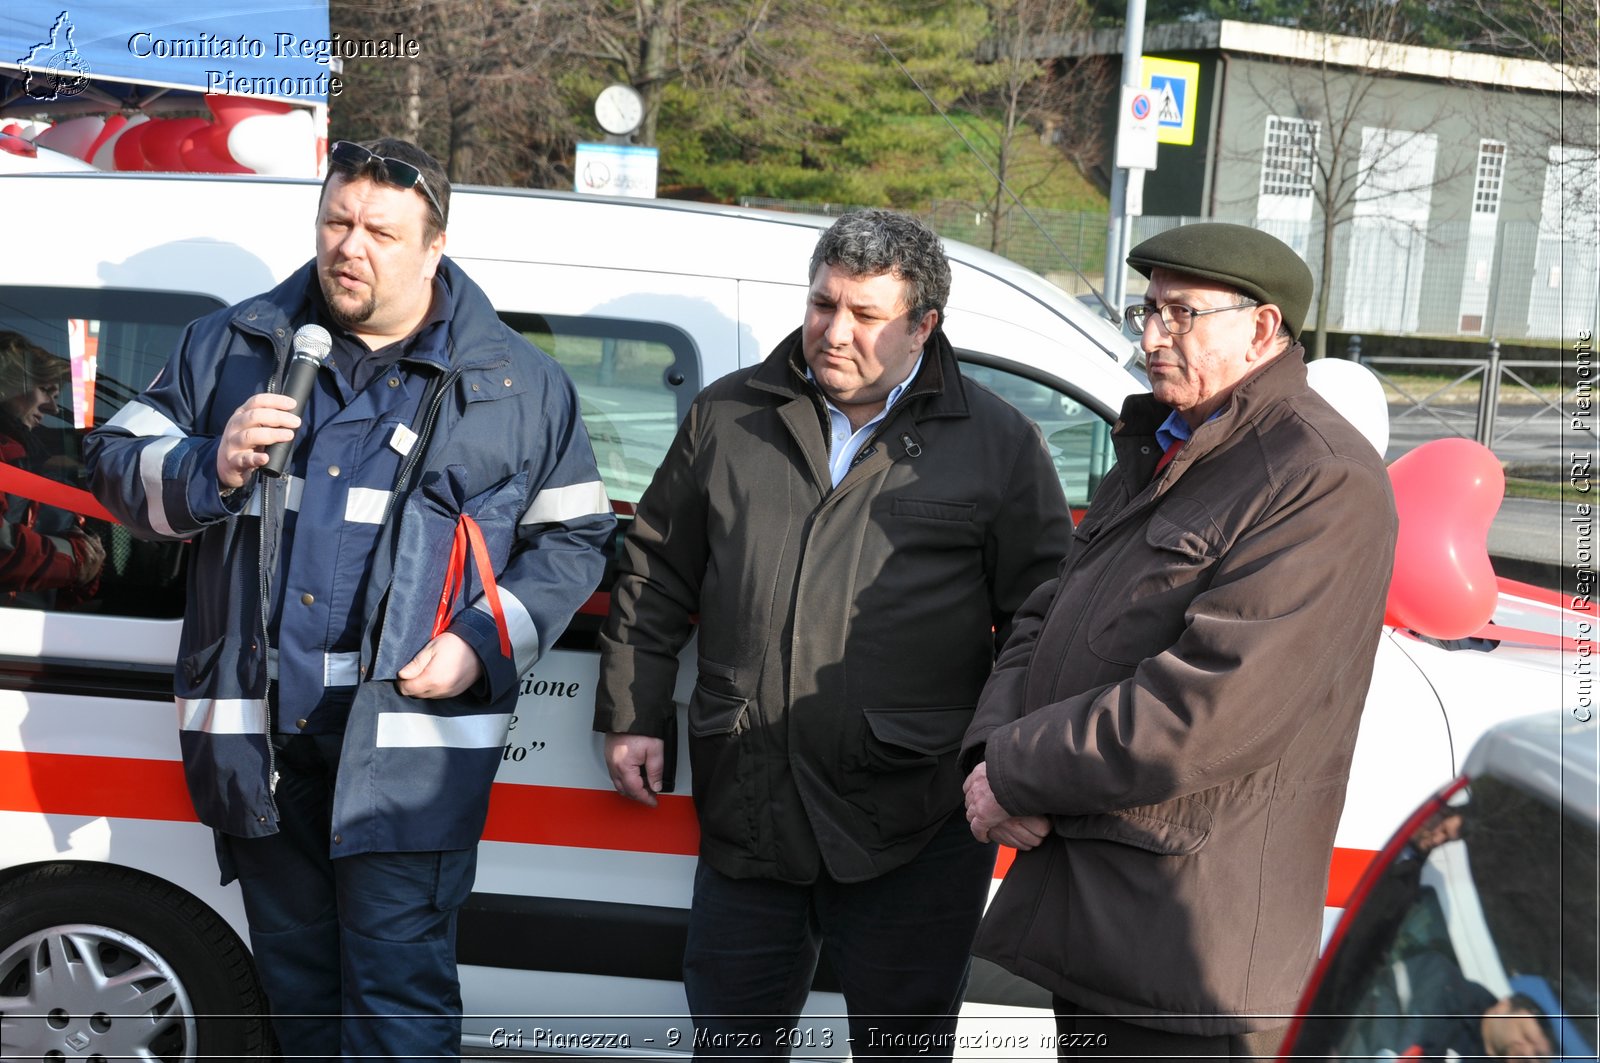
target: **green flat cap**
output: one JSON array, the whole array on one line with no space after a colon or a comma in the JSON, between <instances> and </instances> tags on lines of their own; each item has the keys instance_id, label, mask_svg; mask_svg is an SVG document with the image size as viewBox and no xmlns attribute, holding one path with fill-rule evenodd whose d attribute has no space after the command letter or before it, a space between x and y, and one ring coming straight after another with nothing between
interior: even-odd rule
<instances>
[{"instance_id":1,"label":"green flat cap","mask_svg":"<svg viewBox=\"0 0 1600 1063\"><path fill-rule=\"evenodd\" d=\"M1160 233L1133 248L1126 261L1147 279L1157 267L1231 286L1262 303L1278 305L1288 330L1298 340L1310 305L1313 286L1312 274L1303 260L1286 243L1260 230L1238 224L1209 222L1186 225Z\"/></svg>"}]
</instances>

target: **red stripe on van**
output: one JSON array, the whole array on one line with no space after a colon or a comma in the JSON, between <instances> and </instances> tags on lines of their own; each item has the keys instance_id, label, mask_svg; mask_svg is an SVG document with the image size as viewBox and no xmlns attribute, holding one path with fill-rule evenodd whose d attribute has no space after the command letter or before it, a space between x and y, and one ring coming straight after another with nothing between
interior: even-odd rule
<instances>
[{"instance_id":1,"label":"red stripe on van","mask_svg":"<svg viewBox=\"0 0 1600 1063\"><path fill-rule=\"evenodd\" d=\"M1332 855L1326 901L1327 907L1344 908L1366 870L1379 853L1375 850L1335 848Z\"/></svg>"},{"instance_id":2,"label":"red stripe on van","mask_svg":"<svg viewBox=\"0 0 1600 1063\"><path fill-rule=\"evenodd\" d=\"M484 841L690 856L697 854L699 836L692 798L662 794L655 810L622 798L610 790L498 783L493 784ZM196 820L183 777L182 765L176 761L0 751L0 811L187 822ZM1337 848L1333 854L1326 905L1343 908L1376 852L1370 850ZM1003 879L1016 857L1016 850L1001 846L993 877Z\"/></svg>"},{"instance_id":3,"label":"red stripe on van","mask_svg":"<svg viewBox=\"0 0 1600 1063\"><path fill-rule=\"evenodd\" d=\"M489 812L482 838L490 841L660 853L672 855L694 855L698 852L699 830L691 797L659 795L657 807L653 809L627 799L610 790L498 783L492 787Z\"/></svg>"},{"instance_id":4,"label":"red stripe on van","mask_svg":"<svg viewBox=\"0 0 1600 1063\"><path fill-rule=\"evenodd\" d=\"M176 761L0 751L0 809L17 812L195 822L196 818L187 790L181 763Z\"/></svg>"}]
</instances>

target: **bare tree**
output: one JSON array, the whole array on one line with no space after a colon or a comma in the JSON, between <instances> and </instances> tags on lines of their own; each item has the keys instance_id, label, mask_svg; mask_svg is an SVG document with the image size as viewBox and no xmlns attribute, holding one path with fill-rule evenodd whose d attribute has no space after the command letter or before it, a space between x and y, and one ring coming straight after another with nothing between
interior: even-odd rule
<instances>
[{"instance_id":1,"label":"bare tree","mask_svg":"<svg viewBox=\"0 0 1600 1063\"><path fill-rule=\"evenodd\" d=\"M1585 129L1572 131L1594 138L1593 111L1600 88L1600 5L1582 0L1469 0L1465 10L1457 12L1457 18L1475 25L1479 32L1478 39L1469 43L1495 53L1532 59L1550 64L1562 78L1563 90L1585 114L1581 115Z\"/></svg>"},{"instance_id":2,"label":"bare tree","mask_svg":"<svg viewBox=\"0 0 1600 1063\"><path fill-rule=\"evenodd\" d=\"M615 79L633 86L642 96L644 115L635 139L646 145L656 145L658 121L665 89L672 82L700 75L716 78L741 60L765 24L774 0L752 0L730 3L694 3L689 0L609 0L589 5L575 32L571 55L595 61Z\"/></svg>"},{"instance_id":3,"label":"bare tree","mask_svg":"<svg viewBox=\"0 0 1600 1063\"><path fill-rule=\"evenodd\" d=\"M561 94L559 57L569 49L578 14L588 9L582 0L349 0L329 8L332 28L346 38L385 39L401 33L417 41L418 58L352 60L347 65L347 95L332 101L331 119L342 135L365 137L403 133L443 160L452 181L515 185L545 183L560 164L574 135L570 110Z\"/></svg>"},{"instance_id":4,"label":"bare tree","mask_svg":"<svg viewBox=\"0 0 1600 1063\"><path fill-rule=\"evenodd\" d=\"M1558 109L1530 105L1505 125L1504 138L1532 157L1544 157L1552 144L1564 149L1553 164L1572 167L1571 179L1559 182L1567 197L1563 207L1568 216L1593 218L1596 211L1596 162L1600 155L1600 35L1600 4L1589 0L1469 0L1455 16L1475 29L1477 37L1468 44L1494 53L1532 60L1547 65L1562 102Z\"/></svg>"},{"instance_id":5,"label":"bare tree","mask_svg":"<svg viewBox=\"0 0 1600 1063\"><path fill-rule=\"evenodd\" d=\"M1306 30L1317 58L1311 61L1289 59L1250 79L1251 90L1280 122L1277 142L1264 150L1263 172L1293 194L1310 195L1316 228L1319 280L1311 323L1316 337L1307 358L1315 360L1327 355L1327 327L1338 234L1360 216L1376 230L1367 237L1403 242L1408 249L1427 239L1423 226L1430 190L1461 175L1472 161L1440 162L1434 133L1404 128L1397 116L1408 85L1394 76L1410 32L1400 5L1359 0L1316 0L1300 25L1338 26L1343 34ZM1430 125L1461 116L1438 112Z\"/></svg>"},{"instance_id":6,"label":"bare tree","mask_svg":"<svg viewBox=\"0 0 1600 1063\"><path fill-rule=\"evenodd\" d=\"M345 38L384 38L403 31L421 44L417 60L352 60L345 65L346 92L330 103L333 136L364 137L403 132L443 159L454 179L513 185L563 185L571 181L572 144L595 134L588 106L608 81L633 85L646 102L639 142L665 148L663 176L683 183L680 192L726 198L751 192L846 202L924 204L934 186L948 197L949 177L928 160L949 157L949 133L927 122L928 107L907 76L884 55L886 43L905 58L905 68L946 108L990 75L971 60L985 15L981 3L959 0L335 0L330 9L331 28ZM1043 135L1077 151L1073 122L1093 115L1092 109L1049 103L1063 86L1041 73L1016 100L1006 136Z\"/></svg>"},{"instance_id":7,"label":"bare tree","mask_svg":"<svg viewBox=\"0 0 1600 1063\"><path fill-rule=\"evenodd\" d=\"M991 0L984 4L989 27L979 56L989 61L989 83L966 102L981 119L982 138L991 153L992 177L985 181L983 212L988 220L990 250L1001 251L1016 202L1043 186L1066 164L1086 165L1100 140L1094 119L1098 117L1098 105L1111 83L1109 67L1103 64L1079 64L1072 78L1058 77L1040 42L1058 40L1090 28L1091 13L1083 0ZM1044 141L1054 150L1022 154L1023 139Z\"/></svg>"}]
</instances>

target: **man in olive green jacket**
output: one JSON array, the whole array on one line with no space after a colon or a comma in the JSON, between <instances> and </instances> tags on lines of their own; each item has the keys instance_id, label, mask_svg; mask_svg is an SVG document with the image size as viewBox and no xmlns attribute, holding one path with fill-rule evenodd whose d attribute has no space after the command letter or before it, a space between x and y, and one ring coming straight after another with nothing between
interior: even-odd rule
<instances>
[{"instance_id":1,"label":"man in olive green jacket","mask_svg":"<svg viewBox=\"0 0 1600 1063\"><path fill-rule=\"evenodd\" d=\"M964 744L969 818L979 839L1012 832L1019 816L1042 841L1010 837L1022 849L986 917L976 951L1053 991L1060 1034L1097 1058L1270 1054L1316 957L1328 870L1360 715L1372 673L1398 527L1382 458L1357 430L1308 387L1298 335L1312 291L1310 272L1288 246L1251 228L1201 223L1164 233L1135 248L1128 261L1152 280L1143 305L1130 308L1128 322L1142 334L1153 394L1130 397L1112 434L1118 463L1097 492L1059 574L1023 606Z\"/></svg>"},{"instance_id":2,"label":"man in olive green jacket","mask_svg":"<svg viewBox=\"0 0 1600 1063\"><path fill-rule=\"evenodd\" d=\"M948 1058L975 928L987 896L995 849L972 838L963 817L957 750L1012 614L1067 550L1072 524L1059 482L1036 426L987 390L963 378L940 325L951 276L936 235L905 215L871 210L844 217L824 235L813 256L805 322L759 366L723 377L698 397L636 512L605 630L595 727L607 734L607 764L619 793L650 804L660 789L679 653L698 614L698 678L688 709L689 748L702 843L685 958L685 980L700 1054L784 1055L778 1034L795 1025L824 939L850 1010L855 1054L905 1053L907 1038L931 1038L932 1058Z\"/></svg>"}]
</instances>

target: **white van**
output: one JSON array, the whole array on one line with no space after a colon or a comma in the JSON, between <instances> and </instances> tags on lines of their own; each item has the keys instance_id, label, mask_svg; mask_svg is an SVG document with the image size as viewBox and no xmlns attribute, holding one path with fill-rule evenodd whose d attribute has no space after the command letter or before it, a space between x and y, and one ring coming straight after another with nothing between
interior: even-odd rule
<instances>
[{"instance_id":1,"label":"white van","mask_svg":"<svg viewBox=\"0 0 1600 1063\"><path fill-rule=\"evenodd\" d=\"M103 540L108 561L94 593L0 583L0 1036L8 1055L249 1056L268 1045L237 886L219 887L210 831L196 823L182 782L170 681L182 603L183 547L132 541L81 488L80 439L148 384L189 320L269 288L311 257L318 184L299 180L91 174L0 176L10 254L0 260L0 330L18 331L72 363L71 401L34 433L26 460L0 462L3 520L61 531L77 523ZM590 726L597 665L595 642L609 584L603 584L553 652L526 675L484 832L475 891L459 922L467 1044L475 1049L675 1057L693 1049L679 969L697 840L685 761L658 810L631 804L611 791ZM624 524L697 390L725 372L757 362L802 319L810 253L826 219L670 203L461 188L453 195L448 251L486 291L506 321L561 361L576 382L602 474ZM1560 604L1520 587L1496 619L1523 634L1449 647L1390 629L1383 640L1329 887L1335 909L1406 809L1456 772L1455 755L1496 719L1573 702L1573 678L1562 669ZM1081 509L1112 462L1108 426L1125 395L1143 386L1128 337L1037 276L985 251L949 243L954 275L946 330L967 371L1041 424L1070 502ZM1047 993L979 964L961 1021L962 1057L1050 1058ZM823 971L801 1027L782 1034L802 1057L839 1058L848 1051L841 1001ZM695 671L680 670L682 704Z\"/></svg>"}]
</instances>

